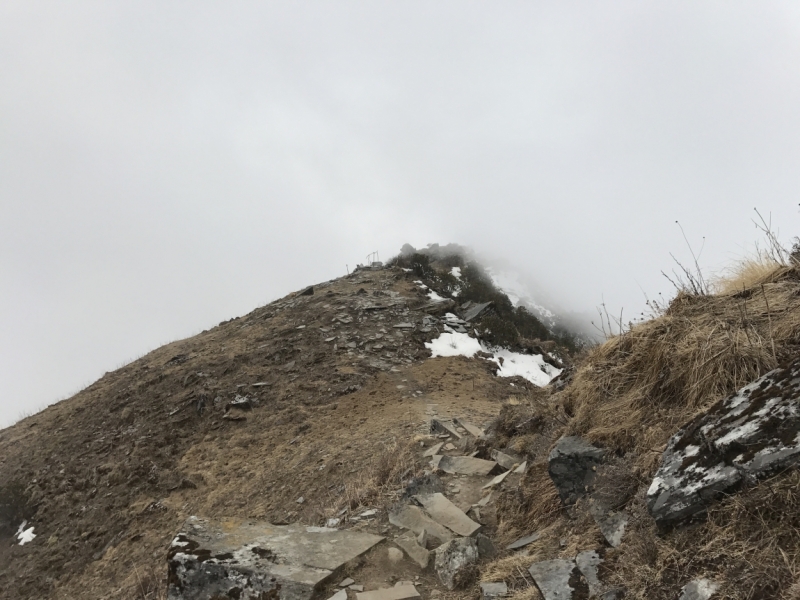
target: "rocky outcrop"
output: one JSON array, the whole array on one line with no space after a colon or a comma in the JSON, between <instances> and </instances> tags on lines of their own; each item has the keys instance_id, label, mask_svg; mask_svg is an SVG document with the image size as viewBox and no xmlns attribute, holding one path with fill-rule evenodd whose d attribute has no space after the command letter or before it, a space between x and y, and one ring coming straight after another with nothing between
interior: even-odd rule
<instances>
[{"instance_id":1,"label":"rocky outcrop","mask_svg":"<svg viewBox=\"0 0 800 600\"><path fill-rule=\"evenodd\" d=\"M297 525L277 526L266 522L231 519L215 521L191 516L173 541L168 554L169 600L214 600L256 597L286 600L304 600L310 598L319 585L341 566L364 553L381 541L382 537L366 533Z\"/></svg>"},{"instance_id":2,"label":"rocky outcrop","mask_svg":"<svg viewBox=\"0 0 800 600\"><path fill-rule=\"evenodd\" d=\"M567 505L573 504L581 497L588 493L590 486L595 475L596 467L601 463L606 451L593 446L579 437L569 436L560 438L548 457L548 471L563 503Z\"/></svg>"},{"instance_id":3,"label":"rocky outcrop","mask_svg":"<svg viewBox=\"0 0 800 600\"><path fill-rule=\"evenodd\" d=\"M671 438L663 455L661 465L647 493L647 502L651 515L661 527L669 526L705 511L708 505L723 493L729 493L746 483L752 483L778 470L798 464L800 456L800 359L785 367L774 370L714 406L705 414L691 422Z\"/></svg>"}]
</instances>

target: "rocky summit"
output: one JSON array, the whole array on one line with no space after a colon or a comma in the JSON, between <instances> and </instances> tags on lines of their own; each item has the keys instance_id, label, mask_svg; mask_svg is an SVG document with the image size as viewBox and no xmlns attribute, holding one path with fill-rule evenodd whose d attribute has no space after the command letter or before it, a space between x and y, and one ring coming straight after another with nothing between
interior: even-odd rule
<instances>
[{"instance_id":1,"label":"rocky summit","mask_svg":"<svg viewBox=\"0 0 800 600\"><path fill-rule=\"evenodd\" d=\"M595 346L585 346L548 312L547 322L505 294L488 271L460 246L417 249L406 246L398 257L301 290L189 338L168 344L106 375L77 394L0 432L0 597L111 600L437 600L509 598L513 600L797 598L800 518L798 394L800 390L800 271L791 265L777 266L770 279L715 295L683 291L652 317Z\"/></svg>"}]
</instances>

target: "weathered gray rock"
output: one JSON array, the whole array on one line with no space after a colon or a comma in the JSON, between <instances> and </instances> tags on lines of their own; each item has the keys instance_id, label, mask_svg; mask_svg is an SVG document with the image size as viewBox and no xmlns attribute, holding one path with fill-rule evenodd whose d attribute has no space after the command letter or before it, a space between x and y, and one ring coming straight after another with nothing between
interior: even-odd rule
<instances>
[{"instance_id":1,"label":"weathered gray rock","mask_svg":"<svg viewBox=\"0 0 800 600\"><path fill-rule=\"evenodd\" d=\"M507 470L510 470L522 462L520 460L510 455L503 452L497 450L493 450L491 454L492 459L496 461L501 467Z\"/></svg>"},{"instance_id":2,"label":"weathered gray rock","mask_svg":"<svg viewBox=\"0 0 800 600\"><path fill-rule=\"evenodd\" d=\"M278 526L265 522L240 519L212 520L195 517L190 517L172 542L168 555L169 582L168 599L173 600L210 600L214 598L239 597L234 594L257 596L270 594L282 600L302 600L310 598L317 587L342 565L359 556L384 539L372 534L298 525Z\"/></svg>"},{"instance_id":3,"label":"weathered gray rock","mask_svg":"<svg viewBox=\"0 0 800 600\"><path fill-rule=\"evenodd\" d=\"M467 421L462 418L458 418L453 420L455 424L460 426L464 428L470 435L477 438L481 438L485 436L485 432L477 426Z\"/></svg>"},{"instance_id":4,"label":"weathered gray rock","mask_svg":"<svg viewBox=\"0 0 800 600\"><path fill-rule=\"evenodd\" d=\"M418 543L417 538L413 533L407 533L395 538L395 542L408 556L411 560L423 569L427 567L429 560L429 551Z\"/></svg>"},{"instance_id":5,"label":"weathered gray rock","mask_svg":"<svg viewBox=\"0 0 800 600\"><path fill-rule=\"evenodd\" d=\"M574 560L558 559L533 564L527 569L545 600L581 600L589 597L589 588L578 567Z\"/></svg>"},{"instance_id":6,"label":"weathered gray rock","mask_svg":"<svg viewBox=\"0 0 800 600\"><path fill-rule=\"evenodd\" d=\"M438 453L444 444L444 442L441 442L434 445L427 450L423 453L423 457L431 457L438 454Z\"/></svg>"},{"instance_id":7,"label":"weathered gray rock","mask_svg":"<svg viewBox=\"0 0 800 600\"><path fill-rule=\"evenodd\" d=\"M420 596L414 585L404 585L359 593L356 594L357 600L403 600L411 598L419 598Z\"/></svg>"},{"instance_id":8,"label":"weathered gray rock","mask_svg":"<svg viewBox=\"0 0 800 600\"><path fill-rule=\"evenodd\" d=\"M437 467L444 472L452 474L459 474L475 476L483 476L487 475L497 466L497 462L465 456L450 456L444 455L439 461Z\"/></svg>"},{"instance_id":9,"label":"weathered gray rock","mask_svg":"<svg viewBox=\"0 0 800 600\"><path fill-rule=\"evenodd\" d=\"M485 600L491 600L504 597L508 595L508 588L506 582L493 582L489 583L480 583L482 599Z\"/></svg>"},{"instance_id":10,"label":"weathered gray rock","mask_svg":"<svg viewBox=\"0 0 800 600\"><path fill-rule=\"evenodd\" d=\"M494 558L497 554L497 550L492 540L487 536L479 532L475 537L478 547L479 555L482 559L487 558Z\"/></svg>"},{"instance_id":11,"label":"weathered gray rock","mask_svg":"<svg viewBox=\"0 0 800 600\"><path fill-rule=\"evenodd\" d=\"M435 521L420 508L415 506L401 504L394 507L389 513L389 522L393 525L411 530L418 535L425 531L427 536L435 538L441 543L447 542L453 538L452 532L441 524Z\"/></svg>"},{"instance_id":12,"label":"weathered gray rock","mask_svg":"<svg viewBox=\"0 0 800 600\"><path fill-rule=\"evenodd\" d=\"M604 561L595 550L588 550L580 553L576 556L575 563L583 575L589 587L590 596L598 596L603 588L598 576L598 566Z\"/></svg>"},{"instance_id":13,"label":"weathered gray rock","mask_svg":"<svg viewBox=\"0 0 800 600\"><path fill-rule=\"evenodd\" d=\"M466 322L469 322L481 315L493 302L488 302L486 303L482 303L474 304L463 313L463 317Z\"/></svg>"},{"instance_id":14,"label":"weathered gray rock","mask_svg":"<svg viewBox=\"0 0 800 600\"><path fill-rule=\"evenodd\" d=\"M507 549L512 550L516 550L524 547L536 541L540 538L540 533L534 533L518 539L507 546Z\"/></svg>"},{"instance_id":15,"label":"weathered gray rock","mask_svg":"<svg viewBox=\"0 0 800 600\"><path fill-rule=\"evenodd\" d=\"M457 534L463 536L470 536L480 529L481 525L473 521L460 509L441 493L436 494L418 495L414 497L423 507L428 514L438 523L446 527ZM428 529L428 534L435 535L432 531Z\"/></svg>"},{"instance_id":16,"label":"weathered gray rock","mask_svg":"<svg viewBox=\"0 0 800 600\"><path fill-rule=\"evenodd\" d=\"M452 435L458 439L462 438L462 434L458 432L454 423L449 420L437 418L433 418L430 422L430 432L435 434L440 433L448 434Z\"/></svg>"},{"instance_id":17,"label":"weathered gray rock","mask_svg":"<svg viewBox=\"0 0 800 600\"><path fill-rule=\"evenodd\" d=\"M701 578L693 581L683 587L680 595L679 600L710 600L717 590L719 586L714 582L705 578Z\"/></svg>"},{"instance_id":18,"label":"weathered gray rock","mask_svg":"<svg viewBox=\"0 0 800 600\"><path fill-rule=\"evenodd\" d=\"M435 569L440 580L449 590L455 589L459 574L467 567L478 562L479 556L477 541L473 538L457 538L437 548L435 552Z\"/></svg>"},{"instance_id":19,"label":"weathered gray rock","mask_svg":"<svg viewBox=\"0 0 800 600\"><path fill-rule=\"evenodd\" d=\"M625 529L629 520L629 516L623 512L616 512L604 510L601 506L594 505L590 511L601 532L608 543L613 547L618 547L621 543Z\"/></svg>"},{"instance_id":20,"label":"weathered gray rock","mask_svg":"<svg viewBox=\"0 0 800 600\"><path fill-rule=\"evenodd\" d=\"M329 600L347 600L347 594L346 590L342 589L341 589L328 599Z\"/></svg>"},{"instance_id":21,"label":"weathered gray rock","mask_svg":"<svg viewBox=\"0 0 800 600\"><path fill-rule=\"evenodd\" d=\"M492 488L502 483L511 473L511 471L505 471L495 477L484 485L483 484L482 489L487 489Z\"/></svg>"},{"instance_id":22,"label":"weathered gray rock","mask_svg":"<svg viewBox=\"0 0 800 600\"><path fill-rule=\"evenodd\" d=\"M606 451L593 446L579 437L569 436L560 438L548 457L548 471L556 487L562 502L567 505L573 504L581 497L587 493L595 474L596 467L602 460Z\"/></svg>"},{"instance_id":23,"label":"weathered gray rock","mask_svg":"<svg viewBox=\"0 0 800 600\"><path fill-rule=\"evenodd\" d=\"M671 438L663 455L661 464L647 493L647 503L651 514L660 526L668 526L705 511L706 507L721 494L733 492L744 483L752 483L772 473L800 463L800 358L786 367L772 371L711 408L707 413L691 422Z\"/></svg>"}]
</instances>

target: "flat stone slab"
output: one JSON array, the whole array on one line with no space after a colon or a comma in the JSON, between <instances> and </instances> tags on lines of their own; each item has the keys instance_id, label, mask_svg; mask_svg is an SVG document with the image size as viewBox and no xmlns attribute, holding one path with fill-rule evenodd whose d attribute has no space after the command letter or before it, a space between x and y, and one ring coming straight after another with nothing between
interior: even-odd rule
<instances>
[{"instance_id":1,"label":"flat stone slab","mask_svg":"<svg viewBox=\"0 0 800 600\"><path fill-rule=\"evenodd\" d=\"M663 455L661 464L647 493L647 502L650 513L660 526L670 525L704 512L709 504L724 493L731 493L745 483L750 484L775 472L800 464L800 358L787 366L770 372L714 406L703 415L693 420L671 438Z\"/></svg>"},{"instance_id":2,"label":"flat stone slab","mask_svg":"<svg viewBox=\"0 0 800 600\"><path fill-rule=\"evenodd\" d=\"M420 596L414 585L403 585L394 587L358 593L356 595L356 600L404 600L410 598L419 598Z\"/></svg>"},{"instance_id":3,"label":"flat stone slab","mask_svg":"<svg viewBox=\"0 0 800 600\"><path fill-rule=\"evenodd\" d=\"M409 505L398 505L389 512L389 522L393 525L408 529L419 535L423 532L428 536L438 539L442 544L454 538L452 532L429 516L420 507Z\"/></svg>"},{"instance_id":4,"label":"flat stone slab","mask_svg":"<svg viewBox=\"0 0 800 600\"><path fill-rule=\"evenodd\" d=\"M437 467L446 473L476 476L486 476L497 466L497 462L465 456L452 456L444 455L439 461Z\"/></svg>"},{"instance_id":5,"label":"flat stone slab","mask_svg":"<svg viewBox=\"0 0 800 600\"><path fill-rule=\"evenodd\" d=\"M506 471L495 477L483 486L482 485L482 489L486 489L494 487L498 485L504 481L507 476L512 472L510 471Z\"/></svg>"},{"instance_id":6,"label":"flat stone slab","mask_svg":"<svg viewBox=\"0 0 800 600\"><path fill-rule=\"evenodd\" d=\"M479 303L472 306L466 310L463 314L463 319L467 322L471 321L477 317L493 303L491 301L486 303Z\"/></svg>"},{"instance_id":7,"label":"flat stone slab","mask_svg":"<svg viewBox=\"0 0 800 600\"><path fill-rule=\"evenodd\" d=\"M480 428L471 423L468 422L461 418L457 418L459 419L454 419L454 423L460 426L466 430L472 436L477 438L481 438L485 436L485 432Z\"/></svg>"},{"instance_id":8,"label":"flat stone slab","mask_svg":"<svg viewBox=\"0 0 800 600\"><path fill-rule=\"evenodd\" d=\"M240 519L223 519L217 520L189 517L173 541L168 552L169 585L168 600L209 600L228 597L229 593L256 596L264 595L283 600L305 600L311 597L317 587L343 565L361 555L384 539L372 534L319 527L295 525L279 526L263 521Z\"/></svg>"},{"instance_id":9,"label":"flat stone slab","mask_svg":"<svg viewBox=\"0 0 800 600\"><path fill-rule=\"evenodd\" d=\"M438 453L444 444L444 442L441 442L434 445L427 450L423 453L423 457L432 457Z\"/></svg>"},{"instance_id":10,"label":"flat stone slab","mask_svg":"<svg viewBox=\"0 0 800 600\"><path fill-rule=\"evenodd\" d=\"M533 564L528 568L529 572L545 600L575 600L589 598L589 588L586 582L582 577L575 560L557 559Z\"/></svg>"},{"instance_id":11,"label":"flat stone slab","mask_svg":"<svg viewBox=\"0 0 800 600\"><path fill-rule=\"evenodd\" d=\"M433 418L430 422L430 429L431 433L446 433L452 435L458 439L462 438L462 434L457 431L455 424L451 421L437 418Z\"/></svg>"},{"instance_id":12,"label":"flat stone slab","mask_svg":"<svg viewBox=\"0 0 800 600\"><path fill-rule=\"evenodd\" d=\"M497 450L493 450L491 454L492 459L496 461L501 467L507 470L511 470L522 462L509 455Z\"/></svg>"},{"instance_id":13,"label":"flat stone slab","mask_svg":"<svg viewBox=\"0 0 800 600\"><path fill-rule=\"evenodd\" d=\"M504 597L508 595L508 588L506 582L492 582L488 583L480 583L481 591L482 600L492 600L496 598Z\"/></svg>"},{"instance_id":14,"label":"flat stone slab","mask_svg":"<svg viewBox=\"0 0 800 600\"><path fill-rule=\"evenodd\" d=\"M471 519L453 503L441 493L425 494L414 496L417 500L436 522L446 527L460 536L468 537L480 529L481 525L475 522Z\"/></svg>"},{"instance_id":15,"label":"flat stone slab","mask_svg":"<svg viewBox=\"0 0 800 600\"><path fill-rule=\"evenodd\" d=\"M598 575L598 566L604 561L595 550L588 550L580 553L576 556L575 561L576 565L583 575L589 587L590 596L598 596L602 588Z\"/></svg>"},{"instance_id":16,"label":"flat stone slab","mask_svg":"<svg viewBox=\"0 0 800 600\"><path fill-rule=\"evenodd\" d=\"M516 550L524 547L536 541L541 537L539 533L534 533L518 539L507 546L507 549L512 550Z\"/></svg>"},{"instance_id":17,"label":"flat stone slab","mask_svg":"<svg viewBox=\"0 0 800 600\"><path fill-rule=\"evenodd\" d=\"M399 536L393 541L407 554L409 558L421 568L424 569L428 566L430 552L419 544L416 536L411 533L407 533Z\"/></svg>"}]
</instances>

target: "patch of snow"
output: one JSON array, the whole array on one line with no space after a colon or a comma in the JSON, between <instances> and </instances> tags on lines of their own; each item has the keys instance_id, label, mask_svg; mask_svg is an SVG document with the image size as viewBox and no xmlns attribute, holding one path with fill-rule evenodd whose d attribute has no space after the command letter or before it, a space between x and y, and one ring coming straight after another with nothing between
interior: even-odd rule
<instances>
[{"instance_id":1,"label":"patch of snow","mask_svg":"<svg viewBox=\"0 0 800 600\"><path fill-rule=\"evenodd\" d=\"M499 365L498 376L507 377L520 376L540 387L547 385L555 377L562 371L545 362L541 355L531 355L516 353L503 348L494 351L494 356L491 360Z\"/></svg>"},{"instance_id":2,"label":"patch of snow","mask_svg":"<svg viewBox=\"0 0 800 600\"><path fill-rule=\"evenodd\" d=\"M714 442L717 447L723 447L738 439L746 437L754 433L759 430L761 423L757 418L752 421L747 422L740 426L733 429L725 435Z\"/></svg>"},{"instance_id":3,"label":"patch of snow","mask_svg":"<svg viewBox=\"0 0 800 600\"><path fill-rule=\"evenodd\" d=\"M647 493L648 496L652 495L664 484L664 480L659 477L655 477L648 490Z\"/></svg>"},{"instance_id":4,"label":"patch of snow","mask_svg":"<svg viewBox=\"0 0 800 600\"><path fill-rule=\"evenodd\" d=\"M437 338L430 342L426 342L425 346L432 351L432 357L443 357L462 356L471 357L483 349L479 341L465 333L459 333L452 331L443 333Z\"/></svg>"},{"instance_id":5,"label":"patch of snow","mask_svg":"<svg viewBox=\"0 0 800 600\"><path fill-rule=\"evenodd\" d=\"M453 267L450 272L450 274L458 279L462 278L461 277L461 271L460 267Z\"/></svg>"},{"instance_id":6,"label":"patch of snow","mask_svg":"<svg viewBox=\"0 0 800 600\"><path fill-rule=\"evenodd\" d=\"M424 284L421 280L415 280L414 283L418 284L418 286L422 289L428 289L428 286Z\"/></svg>"},{"instance_id":7,"label":"patch of snow","mask_svg":"<svg viewBox=\"0 0 800 600\"><path fill-rule=\"evenodd\" d=\"M441 302L446 300L447 299L443 297L433 290L430 290L429 294L429 298L434 302Z\"/></svg>"},{"instance_id":8,"label":"patch of snow","mask_svg":"<svg viewBox=\"0 0 800 600\"><path fill-rule=\"evenodd\" d=\"M497 376L506 377L520 376L540 387L546 385L562 371L545 362L542 355L530 355L513 352L504 348L487 348L477 339L470 336L466 333L457 333L445 324L446 331L430 342L426 342L425 346L432 351L432 357L444 357L461 356L472 357L477 353L482 351L493 354L492 358L488 359L499 365ZM445 317L446 321L457 317L448 313Z\"/></svg>"},{"instance_id":9,"label":"patch of snow","mask_svg":"<svg viewBox=\"0 0 800 600\"><path fill-rule=\"evenodd\" d=\"M684 455L687 457L691 457L696 455L699 453L700 447L695 445L688 445L684 450Z\"/></svg>"},{"instance_id":10,"label":"patch of snow","mask_svg":"<svg viewBox=\"0 0 800 600\"><path fill-rule=\"evenodd\" d=\"M29 527L31 528L25 529L28 521L23 521L20 525L16 534L20 546L32 541L37 535L33 533L34 529L34 526Z\"/></svg>"}]
</instances>

